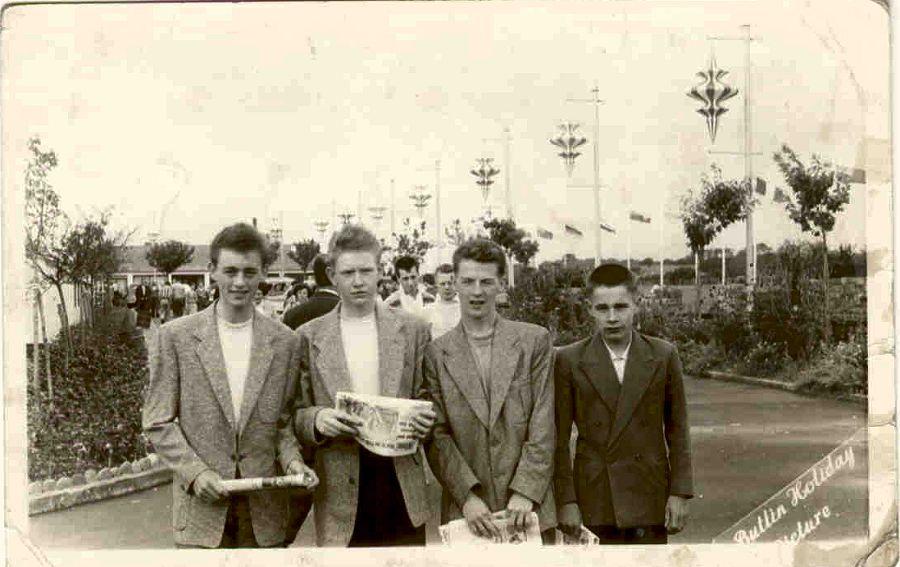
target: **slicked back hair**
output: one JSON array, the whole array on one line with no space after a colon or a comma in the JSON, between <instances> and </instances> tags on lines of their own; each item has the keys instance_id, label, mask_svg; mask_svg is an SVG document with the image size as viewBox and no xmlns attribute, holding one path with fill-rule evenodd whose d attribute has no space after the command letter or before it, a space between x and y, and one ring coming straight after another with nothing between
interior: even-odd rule
<instances>
[{"instance_id":1,"label":"slicked back hair","mask_svg":"<svg viewBox=\"0 0 900 567\"><path fill-rule=\"evenodd\" d=\"M316 286L331 286L333 285L327 273L327 268L329 264L329 256L326 254L317 254L312 263L312 268L314 279Z\"/></svg>"},{"instance_id":2,"label":"slicked back hair","mask_svg":"<svg viewBox=\"0 0 900 567\"><path fill-rule=\"evenodd\" d=\"M210 246L210 260L215 267L219 258L220 251L224 248L244 254L255 250L259 253L264 271L269 265L271 260L266 239L259 231L249 224L245 223L236 223L222 229L214 238Z\"/></svg>"},{"instance_id":3,"label":"slicked back hair","mask_svg":"<svg viewBox=\"0 0 900 567\"><path fill-rule=\"evenodd\" d=\"M591 294L596 287L610 287L625 286L629 293L635 298L637 298L638 292L637 281L632 272L626 267L619 264L611 263L607 263L599 266L592 271L588 278L587 285L587 292Z\"/></svg>"},{"instance_id":4,"label":"slicked back hair","mask_svg":"<svg viewBox=\"0 0 900 567\"><path fill-rule=\"evenodd\" d=\"M469 260L481 263L493 263L497 265L498 269L498 276L503 277L506 273L507 268L505 255L500 247L494 241L484 238L477 237L466 240L455 251L452 258L452 263L454 274L458 273L459 265L462 260Z\"/></svg>"},{"instance_id":5,"label":"slicked back hair","mask_svg":"<svg viewBox=\"0 0 900 567\"><path fill-rule=\"evenodd\" d=\"M382 249L381 244L373 233L367 229L361 226L352 224L347 224L333 234L330 240L328 248L329 262L330 267L334 267L337 260L342 253L349 252L372 252L375 256L376 264L380 264Z\"/></svg>"},{"instance_id":6,"label":"slicked back hair","mask_svg":"<svg viewBox=\"0 0 900 567\"><path fill-rule=\"evenodd\" d=\"M396 278L399 278L399 271L402 270L410 272L415 269L418 275L419 269L419 261L415 257L408 255L398 256L394 261L394 273Z\"/></svg>"}]
</instances>

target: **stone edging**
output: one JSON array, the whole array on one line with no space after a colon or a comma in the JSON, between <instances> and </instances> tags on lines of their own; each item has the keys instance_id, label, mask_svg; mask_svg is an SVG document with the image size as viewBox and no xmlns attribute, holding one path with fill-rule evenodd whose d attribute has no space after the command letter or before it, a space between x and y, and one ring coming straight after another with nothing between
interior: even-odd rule
<instances>
[{"instance_id":1,"label":"stone edging","mask_svg":"<svg viewBox=\"0 0 900 567\"><path fill-rule=\"evenodd\" d=\"M759 386L779 389L790 392L803 395L816 395L816 392L808 392L801 390L797 384L769 379L745 376L726 372L709 370L704 373L709 378L723 381L736 382ZM867 397L859 394L848 394L835 398L831 398L865 404L868 402Z\"/></svg>"},{"instance_id":2,"label":"stone edging","mask_svg":"<svg viewBox=\"0 0 900 567\"><path fill-rule=\"evenodd\" d=\"M61 510L81 504L98 501L139 491L170 482L172 478L172 471L162 464L156 453L131 463L127 462L115 468L103 468L99 472L92 470L56 480L37 481L30 483L28 492L29 504L29 515L33 515Z\"/></svg>"}]
</instances>

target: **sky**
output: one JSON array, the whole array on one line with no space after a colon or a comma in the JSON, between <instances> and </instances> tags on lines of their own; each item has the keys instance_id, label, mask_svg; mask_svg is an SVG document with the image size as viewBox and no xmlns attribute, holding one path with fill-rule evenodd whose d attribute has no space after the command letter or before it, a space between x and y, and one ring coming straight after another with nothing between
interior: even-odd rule
<instances>
[{"instance_id":1,"label":"sky","mask_svg":"<svg viewBox=\"0 0 900 567\"><path fill-rule=\"evenodd\" d=\"M12 7L4 12L2 51L5 191L21 192L29 137L38 136L60 159L49 180L74 218L111 205L117 226L137 230L132 241L142 243L148 234L206 244L223 225L255 217L264 231L283 218L285 242L317 236L313 222L378 204L390 207L393 180L396 223L419 214L411 207L410 190L422 185L433 197L423 216L434 231L438 180L442 223L458 218L468 225L485 206L470 170L478 157L493 157L500 171L488 200L494 212L506 211L503 128L510 129L509 183L515 219L521 226L551 230L554 240L541 240L540 260L571 252L587 258L593 254L593 105L566 99L587 99L596 84L600 94L598 147L603 221L616 227L616 235L604 234L604 256L633 257L683 256L688 250L676 213L679 198L716 162L730 178L742 177L746 41L710 40L710 36L741 37L745 23L751 25L751 103L754 175L767 179L769 194L755 211L757 240L773 246L801 234L780 205L771 203L771 188L785 185L771 157L786 142L806 160L813 151L843 166L868 168L868 186L853 185L851 202L840 216L829 243L865 244L865 193L889 188L889 16L871 0L720 2L509 2L96 4ZM695 102L686 95L713 52L729 83L742 92L728 102L714 146ZM589 139L570 179L549 140L561 120L575 120ZM742 222L721 234L714 246L744 247ZM627 222L630 209L652 218L651 225ZM585 232L581 240L562 235L566 222ZM389 215L375 230L387 235Z\"/></svg>"}]
</instances>

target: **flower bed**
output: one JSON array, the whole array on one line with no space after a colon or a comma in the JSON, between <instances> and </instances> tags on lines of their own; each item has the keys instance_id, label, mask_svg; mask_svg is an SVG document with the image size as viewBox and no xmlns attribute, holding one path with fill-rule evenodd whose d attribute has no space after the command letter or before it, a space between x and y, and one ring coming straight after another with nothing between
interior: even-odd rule
<instances>
[{"instance_id":1,"label":"flower bed","mask_svg":"<svg viewBox=\"0 0 900 567\"><path fill-rule=\"evenodd\" d=\"M53 383L53 396L51 401L45 376L40 388L35 388L29 377L28 394L28 443L29 479L33 481L57 478L115 466L140 459L148 454L148 446L141 434L141 418L142 396L148 377L145 351L142 344L133 344L111 332L102 322L93 328L73 327L73 349L67 372L64 366L62 348L57 339L50 348Z\"/></svg>"}]
</instances>

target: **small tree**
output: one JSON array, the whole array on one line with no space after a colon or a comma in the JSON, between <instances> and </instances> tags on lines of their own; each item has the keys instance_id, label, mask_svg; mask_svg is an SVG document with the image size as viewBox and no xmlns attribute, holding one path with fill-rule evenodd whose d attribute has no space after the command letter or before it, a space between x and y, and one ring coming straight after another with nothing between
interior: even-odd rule
<instances>
[{"instance_id":1,"label":"small tree","mask_svg":"<svg viewBox=\"0 0 900 567\"><path fill-rule=\"evenodd\" d=\"M395 245L391 248L396 256L409 255L415 257L421 261L433 244L426 239L426 222L422 221L416 225L412 224L409 218L403 220L403 231L400 233L392 233Z\"/></svg>"},{"instance_id":2,"label":"small tree","mask_svg":"<svg viewBox=\"0 0 900 567\"><path fill-rule=\"evenodd\" d=\"M463 243L466 239L465 231L463 230L461 221L457 217L449 226L445 227L445 235L449 243L455 246L458 246Z\"/></svg>"},{"instance_id":3,"label":"small tree","mask_svg":"<svg viewBox=\"0 0 900 567\"><path fill-rule=\"evenodd\" d=\"M751 193L749 180L725 180L719 167L713 163L710 173L702 175L700 191L696 192L691 190L682 198L680 215L690 250L694 256L695 270L695 283L697 294L697 311L700 311L701 284L699 267L705 251L719 233L735 222L745 219L753 198Z\"/></svg>"},{"instance_id":4,"label":"small tree","mask_svg":"<svg viewBox=\"0 0 900 567\"><path fill-rule=\"evenodd\" d=\"M67 215L60 208L60 199L48 181L49 174L58 162L54 151L42 151L40 138L34 137L27 142L31 157L26 166L25 177L26 219L26 258L34 271L35 277L32 287L34 294L35 308L39 314L42 329L46 329L42 300L43 292L49 285L56 289L61 306L60 315L61 335L65 364L67 368L71 349L71 336L68 319L68 312L63 286L67 279L65 257L62 250L62 244L70 225ZM39 359L35 356L34 386L39 386L39 374L37 370ZM35 353L39 352L36 344Z\"/></svg>"},{"instance_id":5,"label":"small tree","mask_svg":"<svg viewBox=\"0 0 900 567\"><path fill-rule=\"evenodd\" d=\"M513 258L525 264L537 253L539 246L534 240L526 240L524 231L518 228L512 219L490 219L483 224L488 232L489 238L498 244L504 251L508 258ZM511 265L510 270L510 278L512 278L513 269Z\"/></svg>"},{"instance_id":6,"label":"small tree","mask_svg":"<svg viewBox=\"0 0 900 567\"><path fill-rule=\"evenodd\" d=\"M533 240L523 240L520 244L514 251L514 256L516 261L527 267L539 250L539 244Z\"/></svg>"},{"instance_id":7,"label":"small tree","mask_svg":"<svg viewBox=\"0 0 900 567\"><path fill-rule=\"evenodd\" d=\"M320 244L313 239L308 239L296 242L292 245L287 253L288 257L300 266L304 270L306 270L315 257L320 253Z\"/></svg>"},{"instance_id":8,"label":"small tree","mask_svg":"<svg viewBox=\"0 0 900 567\"><path fill-rule=\"evenodd\" d=\"M831 340L831 327L828 288L829 277L827 235L834 227L836 214L840 212L849 201L849 184L848 177L845 173L837 171L831 163L813 154L810 166L805 165L791 148L785 144L778 153L774 154L774 159L794 195L787 195L784 204L790 218L804 231L821 238L823 265L822 271L823 287L824 332L826 341Z\"/></svg>"},{"instance_id":9,"label":"small tree","mask_svg":"<svg viewBox=\"0 0 900 567\"><path fill-rule=\"evenodd\" d=\"M145 255L148 262L153 267L166 275L167 279L169 275L185 264L192 260L194 251L194 247L175 240L170 240L160 243L155 243L150 246Z\"/></svg>"},{"instance_id":10,"label":"small tree","mask_svg":"<svg viewBox=\"0 0 900 567\"><path fill-rule=\"evenodd\" d=\"M83 286L90 290L91 301L93 306L94 294L97 284L109 281L112 275L120 270L123 260L125 247L131 234L120 231L113 233L108 230L111 212L105 211L94 217L86 219L74 227L67 235L63 243L66 273L72 283ZM93 312L87 307L88 322L93 321Z\"/></svg>"}]
</instances>

